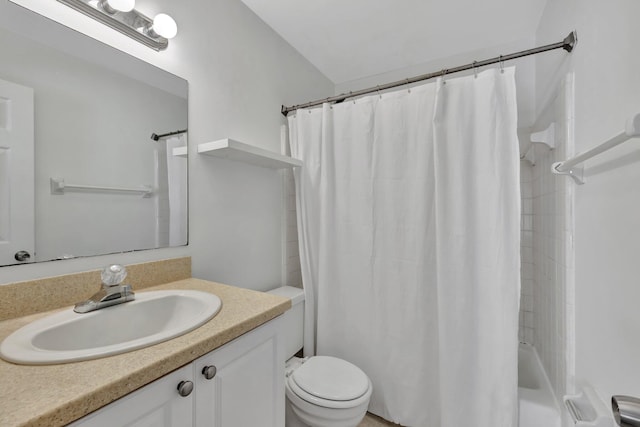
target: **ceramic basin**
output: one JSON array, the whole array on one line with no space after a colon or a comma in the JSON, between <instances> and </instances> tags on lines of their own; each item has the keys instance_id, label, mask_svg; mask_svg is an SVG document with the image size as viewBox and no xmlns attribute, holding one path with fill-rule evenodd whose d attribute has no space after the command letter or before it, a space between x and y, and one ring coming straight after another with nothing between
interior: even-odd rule
<instances>
[{"instance_id":1,"label":"ceramic basin","mask_svg":"<svg viewBox=\"0 0 640 427\"><path fill-rule=\"evenodd\" d=\"M35 321L19 329L5 339L0 346L0 356L7 361L22 364L55 364L93 359L126 352L149 346L184 334L204 324L217 314L223 304L217 296L206 292L187 290L137 292L135 300L83 314L76 313L70 308Z\"/></svg>"}]
</instances>

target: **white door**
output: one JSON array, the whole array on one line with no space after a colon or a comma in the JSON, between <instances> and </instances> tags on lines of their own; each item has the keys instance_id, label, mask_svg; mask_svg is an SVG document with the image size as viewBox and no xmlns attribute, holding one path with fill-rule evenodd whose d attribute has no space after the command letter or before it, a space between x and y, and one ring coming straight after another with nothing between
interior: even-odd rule
<instances>
[{"instance_id":1,"label":"white door","mask_svg":"<svg viewBox=\"0 0 640 427\"><path fill-rule=\"evenodd\" d=\"M34 261L35 240L34 235L34 96L33 89L0 79L0 265L24 263Z\"/></svg>"}]
</instances>

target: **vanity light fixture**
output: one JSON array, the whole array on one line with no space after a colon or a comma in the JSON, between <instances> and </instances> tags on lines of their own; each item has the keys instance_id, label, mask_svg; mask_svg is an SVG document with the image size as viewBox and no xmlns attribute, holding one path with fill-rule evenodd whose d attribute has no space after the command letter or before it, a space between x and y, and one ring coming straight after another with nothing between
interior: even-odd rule
<instances>
[{"instance_id":1,"label":"vanity light fixture","mask_svg":"<svg viewBox=\"0 0 640 427\"><path fill-rule=\"evenodd\" d=\"M157 15L152 19L135 10L135 0L56 0L112 28L157 51L165 50L168 46L168 39L175 37L177 33L177 26L175 20L168 15L163 13Z\"/></svg>"},{"instance_id":2,"label":"vanity light fixture","mask_svg":"<svg viewBox=\"0 0 640 427\"><path fill-rule=\"evenodd\" d=\"M167 39L174 38L177 34L177 25L174 19L170 16L164 13L160 13L154 17L153 22L151 27L146 29L147 34L150 34L157 37L163 37Z\"/></svg>"},{"instance_id":3,"label":"vanity light fixture","mask_svg":"<svg viewBox=\"0 0 640 427\"><path fill-rule=\"evenodd\" d=\"M110 14L114 14L119 11L122 12L129 12L133 10L135 6L135 0L100 0L98 3L101 8L105 11Z\"/></svg>"}]
</instances>

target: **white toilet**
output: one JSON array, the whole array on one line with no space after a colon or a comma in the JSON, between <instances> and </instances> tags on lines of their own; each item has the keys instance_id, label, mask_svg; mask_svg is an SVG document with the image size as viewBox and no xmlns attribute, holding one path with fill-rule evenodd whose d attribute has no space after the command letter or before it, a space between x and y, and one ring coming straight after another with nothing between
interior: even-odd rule
<instances>
[{"instance_id":1,"label":"white toilet","mask_svg":"<svg viewBox=\"0 0 640 427\"><path fill-rule=\"evenodd\" d=\"M328 356L318 356L302 359L293 356L303 347L304 303L304 294L302 289L286 286L269 291L269 293L289 298L292 302L292 308L284 314L284 344L287 356L285 385L286 389L286 427L356 427L366 414L372 391L372 385L366 374L356 366L344 360Z\"/></svg>"}]
</instances>

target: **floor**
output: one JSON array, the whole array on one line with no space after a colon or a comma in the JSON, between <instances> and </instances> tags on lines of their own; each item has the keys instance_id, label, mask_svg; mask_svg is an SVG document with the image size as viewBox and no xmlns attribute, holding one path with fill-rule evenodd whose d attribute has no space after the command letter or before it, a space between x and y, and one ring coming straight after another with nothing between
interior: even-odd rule
<instances>
[{"instance_id":1,"label":"floor","mask_svg":"<svg viewBox=\"0 0 640 427\"><path fill-rule=\"evenodd\" d=\"M393 426L398 427L399 425L390 422L369 413L367 413L365 417L358 427L380 427Z\"/></svg>"}]
</instances>

